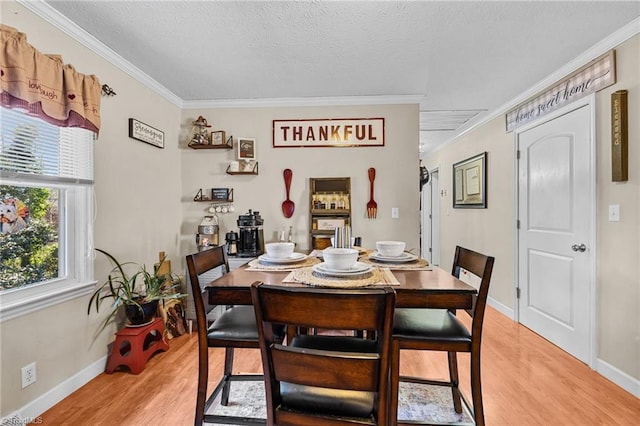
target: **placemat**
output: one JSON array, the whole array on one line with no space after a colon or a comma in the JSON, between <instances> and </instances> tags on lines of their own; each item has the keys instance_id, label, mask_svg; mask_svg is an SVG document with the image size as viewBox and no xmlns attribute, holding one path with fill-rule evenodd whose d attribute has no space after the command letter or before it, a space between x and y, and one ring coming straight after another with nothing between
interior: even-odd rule
<instances>
[{"instance_id":1,"label":"placemat","mask_svg":"<svg viewBox=\"0 0 640 426\"><path fill-rule=\"evenodd\" d=\"M319 277L313 274L313 271L311 267L297 269L293 271L283 279L283 283L300 283L312 286L339 288L353 288L374 286L395 285L400 285L397 279L388 268L374 268L369 277L356 279L352 278L327 278Z\"/></svg>"},{"instance_id":2,"label":"placemat","mask_svg":"<svg viewBox=\"0 0 640 426\"><path fill-rule=\"evenodd\" d=\"M430 270L432 269L427 260L421 258L414 261L402 263L383 262L371 259L368 255L360 258L359 261L379 267L384 268L388 268L394 270Z\"/></svg>"},{"instance_id":3,"label":"placemat","mask_svg":"<svg viewBox=\"0 0 640 426\"><path fill-rule=\"evenodd\" d=\"M257 258L249 262L248 265L247 271L289 271L305 267L309 267L313 265L321 262L321 260L315 257L309 256L303 260L299 262L283 264L262 264Z\"/></svg>"}]
</instances>

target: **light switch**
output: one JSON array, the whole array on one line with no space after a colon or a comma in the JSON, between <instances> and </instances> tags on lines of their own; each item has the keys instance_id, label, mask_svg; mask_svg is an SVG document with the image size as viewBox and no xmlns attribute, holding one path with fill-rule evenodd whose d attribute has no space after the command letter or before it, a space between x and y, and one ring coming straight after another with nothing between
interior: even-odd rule
<instances>
[{"instance_id":1,"label":"light switch","mask_svg":"<svg viewBox=\"0 0 640 426\"><path fill-rule=\"evenodd\" d=\"M391 215L392 219L398 219L399 217L399 208L395 207L393 207L391 211Z\"/></svg>"},{"instance_id":2,"label":"light switch","mask_svg":"<svg viewBox=\"0 0 640 426\"><path fill-rule=\"evenodd\" d=\"M609 221L612 222L619 222L620 220L620 206L618 205L609 205Z\"/></svg>"}]
</instances>

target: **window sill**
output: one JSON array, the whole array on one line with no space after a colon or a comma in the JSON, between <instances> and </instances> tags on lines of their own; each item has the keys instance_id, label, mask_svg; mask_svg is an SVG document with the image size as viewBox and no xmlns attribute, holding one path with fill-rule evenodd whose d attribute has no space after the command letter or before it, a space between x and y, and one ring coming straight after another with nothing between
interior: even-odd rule
<instances>
[{"instance_id":1,"label":"window sill","mask_svg":"<svg viewBox=\"0 0 640 426\"><path fill-rule=\"evenodd\" d=\"M57 285L49 283L47 284L34 286L30 288L22 289L10 290L0 293L0 323L39 311L45 308L77 298L86 295L91 294L97 281L90 281L88 282L70 282Z\"/></svg>"}]
</instances>

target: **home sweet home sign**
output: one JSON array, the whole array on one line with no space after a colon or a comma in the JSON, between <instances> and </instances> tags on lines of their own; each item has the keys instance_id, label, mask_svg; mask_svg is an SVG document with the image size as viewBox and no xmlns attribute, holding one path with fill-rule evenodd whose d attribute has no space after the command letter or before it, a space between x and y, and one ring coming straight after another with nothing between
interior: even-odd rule
<instances>
[{"instance_id":1,"label":"home sweet home sign","mask_svg":"<svg viewBox=\"0 0 640 426\"><path fill-rule=\"evenodd\" d=\"M521 126L553 111L569 103L614 84L616 80L615 57L615 49L595 59L540 94L510 110L506 115L506 131L509 132Z\"/></svg>"},{"instance_id":2,"label":"home sweet home sign","mask_svg":"<svg viewBox=\"0 0 640 426\"><path fill-rule=\"evenodd\" d=\"M288 147L347 147L370 146L384 146L384 118L341 118L339 119L309 119L287 120L273 120L273 147L279 148Z\"/></svg>"}]
</instances>

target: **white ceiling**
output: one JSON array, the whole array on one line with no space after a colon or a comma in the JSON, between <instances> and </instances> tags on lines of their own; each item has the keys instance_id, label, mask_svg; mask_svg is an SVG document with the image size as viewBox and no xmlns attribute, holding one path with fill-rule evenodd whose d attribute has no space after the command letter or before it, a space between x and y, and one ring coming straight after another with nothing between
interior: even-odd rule
<instances>
[{"instance_id":1,"label":"white ceiling","mask_svg":"<svg viewBox=\"0 0 640 426\"><path fill-rule=\"evenodd\" d=\"M419 100L421 113L421 151L426 152L516 97L585 52L595 44L640 16L640 2L524 1L174 1L51 1L47 3L181 100L184 106L229 104L240 100L266 103L287 100L291 102L322 98L352 99L361 103L365 99L393 101L406 99Z\"/></svg>"}]
</instances>

